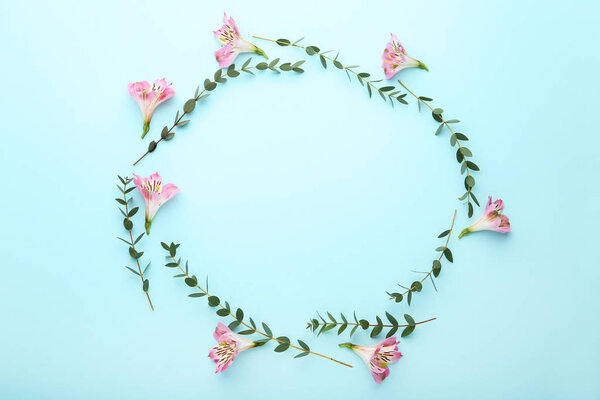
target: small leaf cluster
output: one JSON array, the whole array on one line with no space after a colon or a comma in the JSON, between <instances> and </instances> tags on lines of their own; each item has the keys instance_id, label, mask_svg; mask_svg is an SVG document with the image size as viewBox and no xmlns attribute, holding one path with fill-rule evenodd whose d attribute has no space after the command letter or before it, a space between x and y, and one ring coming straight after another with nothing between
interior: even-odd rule
<instances>
[{"instance_id":1,"label":"small leaf cluster","mask_svg":"<svg viewBox=\"0 0 600 400\"><path fill-rule=\"evenodd\" d=\"M135 186L127 187L134 180L130 178L118 176L121 185L116 185L123 197L122 198L116 197L115 201L120 204L119 209L123 216L123 226L129 234L129 239L118 237L118 239L127 244L130 257L136 262L138 268L137 270L128 266L124 266L134 274L140 277L142 281L142 290L147 293L149 288L149 280L144 277L150 264L149 262L142 272L140 265L140 258L143 256L144 252L136 250L135 245L141 240L144 235L143 231L134 241L132 232L134 225L131 218L138 212L139 207L134 207L130 209L129 204L132 198L127 196L130 192L134 190Z\"/></svg>"},{"instance_id":2,"label":"small leaf cluster","mask_svg":"<svg viewBox=\"0 0 600 400\"><path fill-rule=\"evenodd\" d=\"M473 156L472 151L467 147L461 144L461 141L468 141L469 139L465 134L454 131L450 125L460 123L459 119L445 119L443 115L444 110L440 108L434 108L428 103L434 100L425 96L418 96L419 111L421 102L431 109L432 118L439 123L434 135L439 135L446 127L451 134L450 139L450 143L452 147L457 147L456 154L456 160L461 166L461 175L467 174L464 179L464 185L466 192L458 200L467 200L468 212L468 218L472 217L474 210L472 202L479 206L481 206L472 191L475 185L475 179L472 175L472 172L480 170L479 166L469 159Z\"/></svg>"},{"instance_id":3,"label":"small leaf cluster","mask_svg":"<svg viewBox=\"0 0 600 400\"><path fill-rule=\"evenodd\" d=\"M404 314L405 324L400 324L396 318L388 312L385 313L386 317L390 324L385 324L380 316L375 317L376 322L372 323L365 319L358 319L355 312L353 315L354 322L349 322L343 313L340 313L341 321L339 321L329 312L327 312L328 319L323 318L318 312L318 318L311 319L306 327L314 332L318 330L317 335L334 329L339 326L336 334L341 335L349 326L353 326L349 333L351 338L360 326L364 330L371 329L370 337L374 338L380 335L384 328L390 328L386 335L386 338L392 337L400 328L404 328L401 333L401 337L405 337L409 335L415 330L416 324L413 318L408 314Z\"/></svg>"},{"instance_id":4,"label":"small leaf cluster","mask_svg":"<svg viewBox=\"0 0 600 400\"><path fill-rule=\"evenodd\" d=\"M394 86L389 85L377 87L374 83L381 83L382 79L376 80L369 79L371 75L366 72L357 72L354 70L360 67L357 65L345 66L338 60L339 56L339 50L334 58L325 55L333 51L331 50L321 52L319 47L312 45L304 47L296 44L304 38L302 38L292 43L287 39L282 38L274 41L281 46L291 46L303 48L310 57L317 55L323 68L327 69L330 63L338 69L345 71L350 81L352 73L361 85L366 87L370 98L372 97L373 91L376 91L384 101L389 101L393 107L395 100L402 104L408 104L404 98L408 93L403 93Z\"/></svg>"},{"instance_id":5,"label":"small leaf cluster","mask_svg":"<svg viewBox=\"0 0 600 400\"><path fill-rule=\"evenodd\" d=\"M244 311L240 308L233 309L227 301L223 301L218 297L209 293L208 280L207 276L204 289L200 286L197 277L189 274L189 268L188 261L185 262L185 268L182 267L181 258L177 258L177 250L180 245L172 242L168 244L161 242L161 246L168 252L168 257L171 261L164 265L169 268L178 268L183 272L172 277L184 279L185 284L189 287L199 289L199 291L189 294L188 297L195 298L206 297L209 307L214 308L217 315L221 317L230 317L234 320L228 325L230 329L235 330L241 327L245 329L235 332L240 335L245 335L258 334L264 337L263 339L254 340L254 343L260 346L272 340L278 343L274 350L276 352L284 352L291 348L301 351L294 358L299 358L308 355L311 351L309 346L301 340L297 340L298 346L293 345L287 336L281 336L275 337L270 327L264 322L261 323L262 332L251 316L246 318Z\"/></svg>"},{"instance_id":6,"label":"small leaf cluster","mask_svg":"<svg viewBox=\"0 0 600 400\"><path fill-rule=\"evenodd\" d=\"M206 93L214 90L221 84L227 82L228 78L231 79L238 77L243 72L253 75L252 69L263 71L267 69L277 73L291 71L298 73L303 73L304 71L300 66L304 63L304 59L295 63L287 62L279 64L281 59L277 58L268 63L262 62L250 67L252 56L244 62L244 64L237 70L235 64L231 64L226 70L219 69L213 74L212 78L206 78L203 84L197 87L193 97L189 99L185 102L181 113L177 111L172 127L164 126L161 132L161 138L157 141L150 141L146 154L153 152L162 140L169 140L173 139L175 135L174 128L179 127L183 127L189 123L191 119L184 119L185 116L193 112L197 104L208 97L211 93Z\"/></svg>"},{"instance_id":7,"label":"small leaf cluster","mask_svg":"<svg viewBox=\"0 0 600 400\"><path fill-rule=\"evenodd\" d=\"M392 301L393 299L396 303L400 303L406 297L408 305L411 305L413 294L421 292L423 288L423 282L429 277L432 283L437 292L437 288L433 278L437 278L441 272L442 266L441 262L444 257L451 263L453 263L453 256L452 252L448 246L450 236L454 228L454 224L456 216L456 211L455 211L451 227L438 235L438 238L447 238L445 244L436 248L435 251L440 253L438 258L433 260L431 269L427 272L421 272L426 275L423 279L415 281L408 287L398 284L398 286L406 290L402 293L396 292L386 292Z\"/></svg>"}]
</instances>

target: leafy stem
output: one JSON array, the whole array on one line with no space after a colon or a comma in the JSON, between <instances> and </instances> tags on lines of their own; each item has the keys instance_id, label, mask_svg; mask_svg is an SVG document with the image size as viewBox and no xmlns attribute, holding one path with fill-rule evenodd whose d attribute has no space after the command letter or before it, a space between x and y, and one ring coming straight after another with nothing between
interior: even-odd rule
<instances>
[{"instance_id":1,"label":"leafy stem","mask_svg":"<svg viewBox=\"0 0 600 400\"><path fill-rule=\"evenodd\" d=\"M423 96L418 96L405 85L402 81L398 80L398 83L409 93L418 100L419 108L421 103L431 110L433 119L440 123L435 133L437 135L441 133L445 126L451 134L450 143L452 147L457 146L456 158L461 167L461 174L467 173L464 182L466 193L458 199L461 200L467 199L468 207L468 213L469 219L473 214L473 207L470 199L479 207L479 202L471 190L475 185L475 180L470 171L480 171L479 167L473 162L465 158L472 157L472 152L466 147L461 144L461 141L468 141L468 137L462 133L456 132L452 129L451 124L459 123L461 121L454 119L447 120L443 116L444 109L438 108L434 108L429 104L433 99Z\"/></svg>"},{"instance_id":2,"label":"leafy stem","mask_svg":"<svg viewBox=\"0 0 600 400\"><path fill-rule=\"evenodd\" d=\"M219 83L225 83L227 78L233 78L238 77L242 71L254 76L253 69L261 71L268 69L276 73L292 71L298 73L302 73L305 71L300 67L304 62L303 60L292 63L288 62L279 64L280 59L277 58L269 62L261 62L253 66L249 66L252 59L251 57L244 62L241 68L236 69L235 64L231 64L225 71L218 69L214 74L212 79L206 78L203 84L203 88L200 92L200 86L198 86L193 97L187 100L184 104L182 114L178 110L174 121L170 127L164 126L161 132L161 138L157 141L151 141L148 146L147 150L138 160L133 163L134 166L150 153L154 151L160 142L170 140L175 136L174 127L181 127L186 125L191 121L182 119L194 110L197 103L207 98L211 94L205 92L210 92L216 89Z\"/></svg>"},{"instance_id":3,"label":"leafy stem","mask_svg":"<svg viewBox=\"0 0 600 400\"><path fill-rule=\"evenodd\" d=\"M318 335L333 329L338 326L340 326L337 333L339 335L345 331L348 326L354 326L350 333L351 337L360 326L364 331L372 327L370 337L374 338L378 336L384 328L391 328L386 335L386 338L393 336L399 328L404 328L400 337L405 337L409 335L414 331L416 326L423 324L437 319L433 318L416 323L410 315L404 313L405 324L400 324L394 316L386 311L386 316L390 324L384 324L382 319L378 316L376 316L377 323L372 323L365 319L358 319L355 312L353 316L355 322L349 322L342 312L340 314L342 321L337 321L331 313L327 312L329 322L318 313L319 319L315 318L309 320L307 328L314 332L320 327Z\"/></svg>"},{"instance_id":4,"label":"leafy stem","mask_svg":"<svg viewBox=\"0 0 600 400\"><path fill-rule=\"evenodd\" d=\"M432 267L428 272L423 272L425 275L423 279L413 282L409 289L399 284L399 286L407 290L402 293L393 293L387 292L391 299L395 300L397 303L401 302L404 296L406 295L408 304L410 306L413 294L413 293L422 291L422 283L428 278L430 278L433 285L436 289L433 277L437 278L441 270L441 261L444 256L449 262L453 262L453 258L451 250L448 247L449 240L453 231L456 217L456 209L454 213L451 227L438 235L438 238L447 237L444 246L436 248L436 251L440 252L439 258L434 259Z\"/></svg>"},{"instance_id":5,"label":"leafy stem","mask_svg":"<svg viewBox=\"0 0 600 400\"><path fill-rule=\"evenodd\" d=\"M128 188L127 186L132 182L132 178L118 176L119 179L123 186L122 187L117 184L117 188L122 192L124 198L116 198L115 200L124 207L124 211L120 206L119 209L124 216L123 225L129 233L129 240L118 237L118 239L129 245L129 254L135 261L137 265L137 271L134 269L127 266L125 267L136 275L138 275L142 282L142 288L146 295L151 309L154 310L154 308L148 292L149 286L149 280L144 278L144 274L147 270L149 264L142 271L139 259L143 256L143 252L139 252L135 249L135 245L141 240L144 235L143 231L134 241L132 232L133 226L131 219L137 212L139 208L135 207L130 210L129 207L129 200L132 198L127 198L127 194L134 190L135 186Z\"/></svg>"},{"instance_id":6,"label":"leafy stem","mask_svg":"<svg viewBox=\"0 0 600 400\"><path fill-rule=\"evenodd\" d=\"M374 90L378 92L382 99L385 101L389 99L392 106L394 105L393 99L403 104L408 104L404 98L407 94L399 94L401 91L394 91L395 87L393 86L384 86L378 87L373 84L383 81L381 80L368 80L371 74L364 72L357 72L353 70L358 68L358 65L345 66L338 60L339 50L335 58L325 55L333 50L323 52L316 46L304 46L296 44L303 39L300 39L293 43L286 39L279 39L275 40L257 36L252 36L257 39L276 43L282 46L289 46L304 49L309 56L317 54L324 68L327 68L327 59L337 68L345 71L350 81L351 79L350 74L353 74L364 87L366 82L366 86L370 98Z\"/></svg>"},{"instance_id":7,"label":"leafy stem","mask_svg":"<svg viewBox=\"0 0 600 400\"><path fill-rule=\"evenodd\" d=\"M254 341L261 346L270 340L277 342L278 346L273 350L277 352L282 352L291 348L301 351L294 358L299 358L310 354L321 357L348 367L352 368L353 366L328 356L311 351L309 346L301 340L297 340L299 346L292 344L289 338L285 336L275 337L266 323L262 323L263 330L258 329L256 324L252 318L249 318L247 323L244 319L244 313L239 307L234 314L228 302L223 302L216 296L210 294L208 290L208 278L206 282L206 288L201 288L195 275L190 275L187 261L184 269L181 264L181 259L176 259L176 254L179 244L172 243L169 245L163 242L161 244L164 249L169 252L168 258L173 261L168 263L164 266L171 268L178 268L182 273L174 276L174 278L184 278L185 282L188 286L197 288L200 292L190 294L189 297L207 297L209 306L217 308L216 314L222 317L231 317L235 320L228 326L232 329L234 329L241 325L248 329L236 333L242 335L257 334L267 338L260 341Z\"/></svg>"}]
</instances>

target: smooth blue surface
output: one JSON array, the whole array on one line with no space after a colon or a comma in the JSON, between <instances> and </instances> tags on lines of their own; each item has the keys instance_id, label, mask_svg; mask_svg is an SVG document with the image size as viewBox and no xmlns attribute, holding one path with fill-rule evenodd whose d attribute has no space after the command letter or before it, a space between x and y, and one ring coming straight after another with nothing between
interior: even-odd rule
<instances>
[{"instance_id":1,"label":"smooth blue surface","mask_svg":"<svg viewBox=\"0 0 600 400\"><path fill-rule=\"evenodd\" d=\"M0 6L2 73L0 164L3 174L0 299L0 399L292 399L317 398L524 399L600 399L600 372L598 222L600 216L598 108L598 8L595 2L385 2L304 1L261 4L254 2L27 2L3 1ZM418 113L415 102L392 109L334 68L324 71L314 57L307 61L304 75L261 73L224 84L192 114L192 122L133 170L132 163L193 92L194 88L218 68L211 54L219 47L211 32L220 25L223 10L234 15L244 35L299 38L325 49L341 49L340 60L381 76L380 56L391 31L400 37L409 53L425 62L431 71L407 70L399 75L416 93L433 97L449 118L460 118L479 167L476 192L482 201L488 193L503 198L514 229L509 235L482 233L450 242L456 262L444 265L436 293L428 283L410 308L387 301L384 291L419 277L410 269L427 270L441 241L435 236L447 227L456 208L458 230L468 225L461 196L462 179L446 134L434 137L436 125L425 111ZM274 354L272 345L243 353L226 373L214 375L214 364L206 357L218 319L203 300L187 298L188 288L164 267L160 241L181 241L181 253L197 276L210 275L212 291L281 334L307 341L313 349L356 365L353 370L313 356L293 361L292 353ZM382 386L376 386L358 357L336 345L349 339L329 332L317 338L303 328L317 310L366 316L411 313L417 320L438 317L401 343L402 357ZM137 279L122 267L130 262L126 247L114 238L124 233L114 199L116 174L149 174L156 170L183 190L158 213L150 238L139 245L151 262L150 291L157 311L151 313ZM148 138L140 142L141 112L125 90L128 82L165 76L179 93L156 111ZM271 57L292 61L308 58L302 51L259 43ZM359 331L353 342L368 345L374 342ZM143 213L136 215L136 232L142 225Z\"/></svg>"}]
</instances>

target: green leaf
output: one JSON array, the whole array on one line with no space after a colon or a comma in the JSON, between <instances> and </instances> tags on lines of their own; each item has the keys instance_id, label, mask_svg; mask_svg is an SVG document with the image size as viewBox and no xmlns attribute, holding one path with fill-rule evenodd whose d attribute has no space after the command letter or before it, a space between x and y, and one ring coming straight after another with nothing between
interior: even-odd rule
<instances>
[{"instance_id":1,"label":"green leaf","mask_svg":"<svg viewBox=\"0 0 600 400\"><path fill-rule=\"evenodd\" d=\"M207 78L204 82L204 88L208 91L210 91L214 90L217 86L218 85L214 82L212 82L208 79Z\"/></svg>"},{"instance_id":2,"label":"green leaf","mask_svg":"<svg viewBox=\"0 0 600 400\"><path fill-rule=\"evenodd\" d=\"M336 68L340 69L344 69L343 65L338 61L336 60L334 60L333 63Z\"/></svg>"},{"instance_id":3,"label":"green leaf","mask_svg":"<svg viewBox=\"0 0 600 400\"><path fill-rule=\"evenodd\" d=\"M266 334L270 337L273 337L273 334L271 330L267 325L267 324L263 322L262 325L264 329Z\"/></svg>"},{"instance_id":4,"label":"green leaf","mask_svg":"<svg viewBox=\"0 0 600 400\"><path fill-rule=\"evenodd\" d=\"M450 233L450 230L449 229L444 231L438 235L438 238L442 238L446 236Z\"/></svg>"},{"instance_id":5,"label":"green leaf","mask_svg":"<svg viewBox=\"0 0 600 400\"><path fill-rule=\"evenodd\" d=\"M321 55L320 56L320 60L322 65L326 70L327 66L326 59Z\"/></svg>"},{"instance_id":6,"label":"green leaf","mask_svg":"<svg viewBox=\"0 0 600 400\"><path fill-rule=\"evenodd\" d=\"M209 296L208 298L208 302L209 306L214 307L218 306L220 303L220 299L216 296Z\"/></svg>"},{"instance_id":7,"label":"green leaf","mask_svg":"<svg viewBox=\"0 0 600 400\"><path fill-rule=\"evenodd\" d=\"M126 201L120 198L115 198L115 199L118 203L122 205L126 205L128 203L124 202Z\"/></svg>"},{"instance_id":8,"label":"green leaf","mask_svg":"<svg viewBox=\"0 0 600 400\"><path fill-rule=\"evenodd\" d=\"M299 358L309 355L309 353L307 352L303 352L298 354L293 358Z\"/></svg>"},{"instance_id":9,"label":"green leaf","mask_svg":"<svg viewBox=\"0 0 600 400\"><path fill-rule=\"evenodd\" d=\"M392 325L398 325L398 322L396 318L387 312L386 311L386 316L388 320L389 320Z\"/></svg>"},{"instance_id":10,"label":"green leaf","mask_svg":"<svg viewBox=\"0 0 600 400\"><path fill-rule=\"evenodd\" d=\"M439 125L435 133L435 135L439 135L442 131L444 126L445 126L443 123Z\"/></svg>"},{"instance_id":11,"label":"green leaf","mask_svg":"<svg viewBox=\"0 0 600 400\"><path fill-rule=\"evenodd\" d=\"M475 179L470 175L469 175L465 177L465 185L469 188L471 188L475 186Z\"/></svg>"},{"instance_id":12,"label":"green leaf","mask_svg":"<svg viewBox=\"0 0 600 400\"><path fill-rule=\"evenodd\" d=\"M455 134L458 140L467 141L468 141L468 137L461 133L457 132Z\"/></svg>"},{"instance_id":13,"label":"green leaf","mask_svg":"<svg viewBox=\"0 0 600 400\"><path fill-rule=\"evenodd\" d=\"M469 202L468 205L468 216L470 219L473 215L473 210L474 212L473 208L472 203Z\"/></svg>"},{"instance_id":14,"label":"green leaf","mask_svg":"<svg viewBox=\"0 0 600 400\"><path fill-rule=\"evenodd\" d=\"M287 39L277 39L277 44L279 44L281 46L288 46L292 43Z\"/></svg>"},{"instance_id":15,"label":"green leaf","mask_svg":"<svg viewBox=\"0 0 600 400\"><path fill-rule=\"evenodd\" d=\"M177 126L180 127L187 125L190 121L191 120L183 120L178 123ZM169 134L166 139L168 140L174 136L174 134Z\"/></svg>"},{"instance_id":16,"label":"green leaf","mask_svg":"<svg viewBox=\"0 0 600 400\"><path fill-rule=\"evenodd\" d=\"M421 96L419 97L418 98L418 99L426 102L430 102L434 100L428 97L422 96Z\"/></svg>"},{"instance_id":17,"label":"green leaf","mask_svg":"<svg viewBox=\"0 0 600 400\"><path fill-rule=\"evenodd\" d=\"M183 107L184 112L189 114L190 113L194 110L196 104L196 100L194 99L190 99L186 101Z\"/></svg>"},{"instance_id":18,"label":"green leaf","mask_svg":"<svg viewBox=\"0 0 600 400\"><path fill-rule=\"evenodd\" d=\"M136 214L139 209L139 207L135 207L131 209L127 215L128 218L130 218Z\"/></svg>"},{"instance_id":19,"label":"green leaf","mask_svg":"<svg viewBox=\"0 0 600 400\"><path fill-rule=\"evenodd\" d=\"M401 337L406 337L410 335L415 329L415 326L407 326L403 331L401 335Z\"/></svg>"},{"instance_id":20,"label":"green leaf","mask_svg":"<svg viewBox=\"0 0 600 400\"><path fill-rule=\"evenodd\" d=\"M276 352L283 352L289 349L289 343L281 343L273 350Z\"/></svg>"},{"instance_id":21,"label":"green leaf","mask_svg":"<svg viewBox=\"0 0 600 400\"><path fill-rule=\"evenodd\" d=\"M443 119L441 115L441 112L438 111L441 110L442 109L434 109L432 112L432 116L435 121L442 123L443 121ZM436 113L437 110L438 112Z\"/></svg>"},{"instance_id":22,"label":"green leaf","mask_svg":"<svg viewBox=\"0 0 600 400\"><path fill-rule=\"evenodd\" d=\"M292 69L300 67L301 65L305 63L305 60L301 60L299 61L298 61L293 64L292 65Z\"/></svg>"},{"instance_id":23,"label":"green leaf","mask_svg":"<svg viewBox=\"0 0 600 400\"><path fill-rule=\"evenodd\" d=\"M468 168L474 171L478 171L480 170L478 166L473 162L471 161L467 161L466 163Z\"/></svg>"},{"instance_id":24,"label":"green leaf","mask_svg":"<svg viewBox=\"0 0 600 400\"><path fill-rule=\"evenodd\" d=\"M125 267L130 270L130 271L136 275L140 276L140 274L138 272L131 268L127 266Z\"/></svg>"},{"instance_id":25,"label":"green leaf","mask_svg":"<svg viewBox=\"0 0 600 400\"><path fill-rule=\"evenodd\" d=\"M374 338L378 336L381 332L383 328L382 325L383 324L381 318L378 316L376 316L377 322L377 326L374 327L370 335L371 338Z\"/></svg>"},{"instance_id":26,"label":"green leaf","mask_svg":"<svg viewBox=\"0 0 600 400\"><path fill-rule=\"evenodd\" d=\"M255 331L251 329L246 329L248 330L242 330L244 331L237 332L237 334L242 335L249 335L254 333ZM234 321L234 322L238 322L239 323L238 321Z\"/></svg>"},{"instance_id":27,"label":"green leaf","mask_svg":"<svg viewBox=\"0 0 600 400\"><path fill-rule=\"evenodd\" d=\"M248 68L248 66L252 60L252 57L251 57L247 59L244 63L241 68L243 71L247 66Z\"/></svg>"},{"instance_id":28,"label":"green leaf","mask_svg":"<svg viewBox=\"0 0 600 400\"><path fill-rule=\"evenodd\" d=\"M434 277L438 277L441 271L441 262L438 260L434 260L432 269Z\"/></svg>"},{"instance_id":29,"label":"green leaf","mask_svg":"<svg viewBox=\"0 0 600 400\"><path fill-rule=\"evenodd\" d=\"M381 91L386 92L393 90L396 87L392 86L385 86L378 89Z\"/></svg>"},{"instance_id":30,"label":"green leaf","mask_svg":"<svg viewBox=\"0 0 600 400\"><path fill-rule=\"evenodd\" d=\"M420 292L422 289L422 283L420 281L416 281L411 284L411 291Z\"/></svg>"},{"instance_id":31,"label":"green leaf","mask_svg":"<svg viewBox=\"0 0 600 400\"><path fill-rule=\"evenodd\" d=\"M144 292L148 292L149 286L149 281L147 278L143 283L143 290Z\"/></svg>"},{"instance_id":32,"label":"green leaf","mask_svg":"<svg viewBox=\"0 0 600 400\"><path fill-rule=\"evenodd\" d=\"M244 313L243 313L242 309L238 308L236 311L236 319L241 322L242 322L244 317Z\"/></svg>"},{"instance_id":33,"label":"green leaf","mask_svg":"<svg viewBox=\"0 0 600 400\"><path fill-rule=\"evenodd\" d=\"M266 70L268 68L268 64L266 62L262 62L258 64L257 63L256 68L259 70Z\"/></svg>"},{"instance_id":34,"label":"green leaf","mask_svg":"<svg viewBox=\"0 0 600 400\"><path fill-rule=\"evenodd\" d=\"M447 120L446 123L451 124L458 123L461 121L456 119L450 119L452 120Z\"/></svg>"},{"instance_id":35,"label":"green leaf","mask_svg":"<svg viewBox=\"0 0 600 400\"><path fill-rule=\"evenodd\" d=\"M348 324L347 322L343 322L345 323L341 324L339 329L337 333L339 335L347 328Z\"/></svg>"},{"instance_id":36,"label":"green leaf","mask_svg":"<svg viewBox=\"0 0 600 400\"><path fill-rule=\"evenodd\" d=\"M386 338L390 338L391 337L395 334L398 329L398 328L399 327L395 326L393 327L392 327L388 333L387 332Z\"/></svg>"},{"instance_id":37,"label":"green leaf","mask_svg":"<svg viewBox=\"0 0 600 400\"><path fill-rule=\"evenodd\" d=\"M453 258L452 253L449 248L446 248L444 251L444 255L447 259L449 262L453 262Z\"/></svg>"},{"instance_id":38,"label":"green leaf","mask_svg":"<svg viewBox=\"0 0 600 400\"><path fill-rule=\"evenodd\" d=\"M412 295L412 291L408 291L407 298L407 302L409 306L411 305Z\"/></svg>"},{"instance_id":39,"label":"green leaf","mask_svg":"<svg viewBox=\"0 0 600 400\"><path fill-rule=\"evenodd\" d=\"M350 333L350 337L352 337L352 336L356 331L358 329L359 325L355 325L351 331Z\"/></svg>"},{"instance_id":40,"label":"green leaf","mask_svg":"<svg viewBox=\"0 0 600 400\"><path fill-rule=\"evenodd\" d=\"M302 340L298 339L297 341L301 347L305 350L310 350L309 346L304 342Z\"/></svg>"},{"instance_id":41,"label":"green leaf","mask_svg":"<svg viewBox=\"0 0 600 400\"><path fill-rule=\"evenodd\" d=\"M188 295L188 297L197 298L206 296L206 294L202 292L197 292L199 293L193 293Z\"/></svg>"},{"instance_id":42,"label":"green leaf","mask_svg":"<svg viewBox=\"0 0 600 400\"><path fill-rule=\"evenodd\" d=\"M222 317L227 317L229 315L229 311L226 309L218 309L216 312L216 314Z\"/></svg>"},{"instance_id":43,"label":"green leaf","mask_svg":"<svg viewBox=\"0 0 600 400\"><path fill-rule=\"evenodd\" d=\"M268 66L269 68L273 68L277 65L280 60L279 58L276 58L270 62Z\"/></svg>"},{"instance_id":44,"label":"green leaf","mask_svg":"<svg viewBox=\"0 0 600 400\"><path fill-rule=\"evenodd\" d=\"M359 323L363 330L367 330L369 327L369 322L367 320L361 319L359 322Z\"/></svg>"},{"instance_id":45,"label":"green leaf","mask_svg":"<svg viewBox=\"0 0 600 400\"><path fill-rule=\"evenodd\" d=\"M472 156L472 152L466 147L462 147L459 149L462 154L466 157L470 157Z\"/></svg>"},{"instance_id":46,"label":"green leaf","mask_svg":"<svg viewBox=\"0 0 600 400\"><path fill-rule=\"evenodd\" d=\"M408 314L404 314L404 317L406 321L409 325L410 326L414 326L415 324L415 322L413 318Z\"/></svg>"},{"instance_id":47,"label":"green leaf","mask_svg":"<svg viewBox=\"0 0 600 400\"><path fill-rule=\"evenodd\" d=\"M289 62L280 65L280 69L283 71L291 71L292 69L291 65Z\"/></svg>"},{"instance_id":48,"label":"green leaf","mask_svg":"<svg viewBox=\"0 0 600 400\"><path fill-rule=\"evenodd\" d=\"M189 277L185 279L185 283L189 286L191 287L195 287L197 284L197 280L194 278Z\"/></svg>"}]
</instances>

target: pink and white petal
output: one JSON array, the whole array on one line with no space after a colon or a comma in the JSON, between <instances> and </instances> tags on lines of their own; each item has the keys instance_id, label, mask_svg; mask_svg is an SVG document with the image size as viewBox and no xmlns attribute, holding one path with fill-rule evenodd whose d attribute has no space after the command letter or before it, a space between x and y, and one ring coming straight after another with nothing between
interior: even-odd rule
<instances>
[{"instance_id":1,"label":"pink and white petal","mask_svg":"<svg viewBox=\"0 0 600 400\"><path fill-rule=\"evenodd\" d=\"M161 95L159 99L159 104L167 100L172 97L176 94L175 90L173 89L171 84L169 84L165 89Z\"/></svg>"},{"instance_id":2,"label":"pink and white petal","mask_svg":"<svg viewBox=\"0 0 600 400\"><path fill-rule=\"evenodd\" d=\"M225 68L232 64L235 60L238 54L239 54L236 48L234 48L233 44L229 43L218 50L214 53L217 60L220 68Z\"/></svg>"},{"instance_id":3,"label":"pink and white petal","mask_svg":"<svg viewBox=\"0 0 600 400\"><path fill-rule=\"evenodd\" d=\"M377 384L381 384L386 377L389 376L390 372L389 368L385 368L380 372L371 371L372 376L375 381Z\"/></svg>"},{"instance_id":4,"label":"pink and white petal","mask_svg":"<svg viewBox=\"0 0 600 400\"><path fill-rule=\"evenodd\" d=\"M163 204L167 201L174 197L174 196L181 190L172 183L167 183L169 184L163 185L161 195L162 193L162 202Z\"/></svg>"},{"instance_id":5,"label":"pink and white petal","mask_svg":"<svg viewBox=\"0 0 600 400\"><path fill-rule=\"evenodd\" d=\"M236 36L240 37L240 33L234 20L233 17L230 17L228 22L226 18L226 12L224 15L224 23L229 24Z\"/></svg>"},{"instance_id":6,"label":"pink and white petal","mask_svg":"<svg viewBox=\"0 0 600 400\"><path fill-rule=\"evenodd\" d=\"M219 322L213 334L213 336L216 340L220 342L220 337L225 334L228 333L233 333L230 328L223 324L224 323Z\"/></svg>"}]
</instances>

